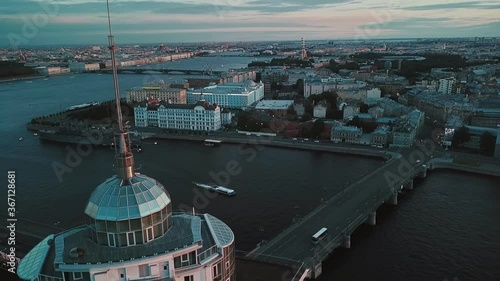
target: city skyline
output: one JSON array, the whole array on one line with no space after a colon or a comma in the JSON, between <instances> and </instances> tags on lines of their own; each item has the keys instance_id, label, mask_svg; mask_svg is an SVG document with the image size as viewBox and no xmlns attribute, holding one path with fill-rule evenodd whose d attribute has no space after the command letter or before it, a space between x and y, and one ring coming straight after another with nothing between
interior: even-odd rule
<instances>
[{"instance_id":1,"label":"city skyline","mask_svg":"<svg viewBox=\"0 0 500 281\"><path fill-rule=\"evenodd\" d=\"M429 1L421 1L417 4L398 1L372 1L365 3L358 1L331 1L321 0L311 1L306 5L297 0L289 0L285 2L254 0L218 0L212 1L198 0L176 1L164 0L160 1L142 0L129 1L125 0L117 0L110 3L113 25L113 32L117 39L117 43L158 43L218 41L222 42L241 41L296 40L303 36L308 40L365 39L464 37L496 37L500 22L496 16L500 10L500 5L492 1L473 1L452 2L447 0ZM72 1L66 0L35 0L23 1L25 5L19 5L19 1L8 0L0 2L0 33L5 45L18 46L61 44L107 44L107 21L105 13L105 1L85 0Z\"/></svg>"}]
</instances>

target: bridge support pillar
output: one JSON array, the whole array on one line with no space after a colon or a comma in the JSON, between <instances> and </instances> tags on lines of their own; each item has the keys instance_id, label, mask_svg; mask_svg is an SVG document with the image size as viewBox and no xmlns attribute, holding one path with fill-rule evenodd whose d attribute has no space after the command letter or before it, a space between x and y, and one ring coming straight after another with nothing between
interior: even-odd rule
<instances>
[{"instance_id":1,"label":"bridge support pillar","mask_svg":"<svg viewBox=\"0 0 500 281\"><path fill-rule=\"evenodd\" d=\"M373 213L370 213L367 219L366 223L371 226L375 226L376 224L376 212L371 212Z\"/></svg>"},{"instance_id":2,"label":"bridge support pillar","mask_svg":"<svg viewBox=\"0 0 500 281\"><path fill-rule=\"evenodd\" d=\"M413 179L411 180L407 183L404 185L404 189L411 190L413 190Z\"/></svg>"},{"instance_id":3,"label":"bridge support pillar","mask_svg":"<svg viewBox=\"0 0 500 281\"><path fill-rule=\"evenodd\" d=\"M427 176L427 169L425 168L420 172L419 177L424 178ZM431 167L432 169L432 166Z\"/></svg>"},{"instance_id":4,"label":"bridge support pillar","mask_svg":"<svg viewBox=\"0 0 500 281\"><path fill-rule=\"evenodd\" d=\"M397 205L398 203L398 194L396 193L394 194L393 194L387 203L391 205Z\"/></svg>"},{"instance_id":5,"label":"bridge support pillar","mask_svg":"<svg viewBox=\"0 0 500 281\"><path fill-rule=\"evenodd\" d=\"M352 236L348 235L346 236L345 236L343 240L342 247L347 248L347 249L351 248L351 237Z\"/></svg>"},{"instance_id":6,"label":"bridge support pillar","mask_svg":"<svg viewBox=\"0 0 500 281\"><path fill-rule=\"evenodd\" d=\"M312 276L310 276L314 279L318 278L321 275L322 271L322 264L320 261L319 264L315 265L313 269Z\"/></svg>"}]
</instances>

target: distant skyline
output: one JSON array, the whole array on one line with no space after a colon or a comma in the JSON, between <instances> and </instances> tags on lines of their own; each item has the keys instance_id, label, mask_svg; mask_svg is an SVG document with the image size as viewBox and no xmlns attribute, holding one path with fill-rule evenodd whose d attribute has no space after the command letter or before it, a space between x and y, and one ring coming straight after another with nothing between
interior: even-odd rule
<instances>
[{"instance_id":1,"label":"distant skyline","mask_svg":"<svg viewBox=\"0 0 500 281\"><path fill-rule=\"evenodd\" d=\"M110 0L110 5L112 25L117 44L134 43L139 44L185 42L217 42L287 40L300 40L301 36L309 40L372 39L443 37L491 37L500 36L500 3L496 0L472 1L428 0L411 1L393 0L354 1L344 0L288 0L284 1L272 0L131 0ZM32 45L107 44L108 31L105 0L0 0L0 41L3 46L25 47Z\"/></svg>"}]
</instances>

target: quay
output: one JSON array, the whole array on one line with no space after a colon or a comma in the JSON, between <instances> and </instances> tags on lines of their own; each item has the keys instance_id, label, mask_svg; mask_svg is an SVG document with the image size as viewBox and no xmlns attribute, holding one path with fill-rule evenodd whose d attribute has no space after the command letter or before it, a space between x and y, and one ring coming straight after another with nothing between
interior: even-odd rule
<instances>
[{"instance_id":1,"label":"quay","mask_svg":"<svg viewBox=\"0 0 500 281\"><path fill-rule=\"evenodd\" d=\"M337 247L351 248L351 234L362 224L376 225L376 211L383 204L398 205L398 196L404 189L409 190L414 189L414 178L425 178L428 172L437 169L449 169L500 177L500 169L494 160L490 163L483 160L462 161L458 158L434 158L432 153L419 146L415 146L399 153L372 148L362 148L322 142L317 143L313 142L292 141L278 138L225 136L219 135L218 137L210 136L218 139L225 143L269 146L340 153L374 157L378 157L386 160L380 167L348 186L297 222L290 226L270 241L263 241L251 252L238 255L243 259L289 267L296 273L292 280L303 280L307 278L315 279L322 274L322 264ZM154 138L177 140L203 141L205 136L174 135L157 133L149 135ZM311 236L324 226L329 230L327 236L317 244L312 243Z\"/></svg>"}]
</instances>

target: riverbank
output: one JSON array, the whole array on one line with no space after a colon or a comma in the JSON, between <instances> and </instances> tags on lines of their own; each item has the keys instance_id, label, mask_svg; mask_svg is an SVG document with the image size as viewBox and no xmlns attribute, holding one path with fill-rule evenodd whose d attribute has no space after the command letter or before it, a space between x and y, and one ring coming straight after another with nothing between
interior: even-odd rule
<instances>
[{"instance_id":1,"label":"riverbank","mask_svg":"<svg viewBox=\"0 0 500 281\"><path fill-rule=\"evenodd\" d=\"M37 75L39 76L26 76L8 77L0 77L0 83L11 83L21 81L31 80L36 79L45 78L47 77L43 76Z\"/></svg>"},{"instance_id":2,"label":"riverbank","mask_svg":"<svg viewBox=\"0 0 500 281\"><path fill-rule=\"evenodd\" d=\"M206 139L214 138L215 139L220 140L224 143L251 145L257 146L258 145L305 150L320 151L356 155L370 157L380 158L384 160L387 160L391 158L391 153L381 150L377 150L369 148L357 148L355 147L338 145L331 143L322 142L316 143L312 141L304 142L295 141L287 139L276 140L276 138L258 137L249 137L243 136L239 137L218 135L214 136L206 135L199 136L193 135L176 135L161 133L154 134L151 134L146 138L155 139L182 140L200 142L202 142Z\"/></svg>"},{"instance_id":3,"label":"riverbank","mask_svg":"<svg viewBox=\"0 0 500 281\"><path fill-rule=\"evenodd\" d=\"M492 176L500 177L500 167L497 165L491 163L479 162L479 165L477 166L468 165L454 162L453 159L436 158L429 160L429 169L431 170L442 169L446 169L459 171L480 174Z\"/></svg>"}]
</instances>

